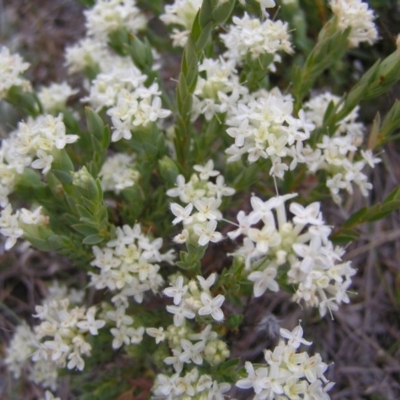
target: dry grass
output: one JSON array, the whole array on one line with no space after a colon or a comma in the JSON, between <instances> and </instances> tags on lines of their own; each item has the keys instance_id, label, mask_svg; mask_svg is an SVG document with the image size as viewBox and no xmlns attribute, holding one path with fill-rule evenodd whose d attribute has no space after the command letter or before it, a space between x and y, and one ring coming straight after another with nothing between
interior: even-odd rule
<instances>
[{"instance_id":1,"label":"dry grass","mask_svg":"<svg viewBox=\"0 0 400 400\"><path fill-rule=\"evenodd\" d=\"M256 361L261 359L263 349L273 344L274 320L265 317L276 315L282 327L293 328L302 319L306 337L313 342L312 350L321 353L324 360L334 363L329 368L328 378L337 383L330 395L333 400L351 399L388 400L400 400L400 215L398 211L382 221L363 226L360 240L348 248L347 256L358 270L353 282L351 304L343 307L334 315L334 319L326 317L321 321L316 312L303 310L289 301L289 295L283 293L266 295L258 299L251 299L243 308L245 318L241 329L229 336L234 356ZM66 75L63 63L63 53L65 46L74 42L83 34L83 20L80 6L74 0L10 0L0 3L0 34L2 41L19 50L32 64L30 79L37 85L65 79ZM71 279L71 267L66 259L30 250L22 252L5 253L0 255L0 322L3 347L8 343L17 324L23 319L33 322L34 307L46 293L45 285L55 274ZM400 183L400 147L393 143L387 146L383 155L384 163L375 169L371 177L374 187L371 197L375 201L381 200ZM19 394L15 399L32 400L40 397L40 389L26 381L17 385L2 368L0 374L0 399L11 399L11 388ZM355 195L346 205L348 212L356 210L365 205L365 199ZM333 224L337 220L336 209L332 210L327 219ZM66 382L61 389L66 400L69 395ZM235 393L238 398L250 398L246 393ZM388 100L397 97L397 92L393 91Z\"/></svg>"}]
</instances>

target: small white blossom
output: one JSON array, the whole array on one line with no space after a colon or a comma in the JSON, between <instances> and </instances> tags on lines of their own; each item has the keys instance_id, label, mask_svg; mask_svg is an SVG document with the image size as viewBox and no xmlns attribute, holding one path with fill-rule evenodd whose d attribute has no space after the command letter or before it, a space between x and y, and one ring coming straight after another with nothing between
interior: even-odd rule
<instances>
[{"instance_id":1,"label":"small white blossom","mask_svg":"<svg viewBox=\"0 0 400 400\"><path fill-rule=\"evenodd\" d=\"M219 322L224 319L224 315L221 309L221 307L226 297L220 294L213 298L206 292L202 292L200 297L203 304L203 307L197 313L202 316L207 315L211 315L213 319Z\"/></svg>"}]
</instances>

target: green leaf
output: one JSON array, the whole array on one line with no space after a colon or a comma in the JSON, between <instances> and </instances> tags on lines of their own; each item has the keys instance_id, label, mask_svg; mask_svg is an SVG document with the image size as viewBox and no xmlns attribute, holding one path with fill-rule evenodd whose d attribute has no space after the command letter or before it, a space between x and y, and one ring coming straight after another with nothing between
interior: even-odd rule
<instances>
[{"instance_id":1,"label":"green leaf","mask_svg":"<svg viewBox=\"0 0 400 400\"><path fill-rule=\"evenodd\" d=\"M39 174L35 171L29 168L25 168L22 174L18 174L16 178L16 184L21 187L32 188L39 188L41 189L46 187L46 185L41 179Z\"/></svg>"},{"instance_id":2,"label":"green leaf","mask_svg":"<svg viewBox=\"0 0 400 400\"><path fill-rule=\"evenodd\" d=\"M385 200L385 202L391 202L396 200L400 200L400 186L399 186L390 193Z\"/></svg>"},{"instance_id":3,"label":"green leaf","mask_svg":"<svg viewBox=\"0 0 400 400\"><path fill-rule=\"evenodd\" d=\"M123 28L119 29L117 29L113 31L108 34L108 46L114 50L118 55L122 56L126 56L129 54L130 34L128 30Z\"/></svg>"},{"instance_id":4,"label":"green leaf","mask_svg":"<svg viewBox=\"0 0 400 400\"><path fill-rule=\"evenodd\" d=\"M47 240L37 238L33 237L23 237L30 242L32 246L41 251L50 251L53 249L49 245L47 241Z\"/></svg>"},{"instance_id":5,"label":"green leaf","mask_svg":"<svg viewBox=\"0 0 400 400\"><path fill-rule=\"evenodd\" d=\"M180 254L180 261L176 261L176 265L182 269L187 270L199 269L200 265L199 260L194 258L190 257L189 253L181 251Z\"/></svg>"},{"instance_id":6,"label":"green leaf","mask_svg":"<svg viewBox=\"0 0 400 400\"><path fill-rule=\"evenodd\" d=\"M384 59L380 64L377 72L374 77L374 81L368 86L368 89L364 95L364 99L370 99L375 98L382 95L396 83L400 78L400 56L397 49L396 51Z\"/></svg>"},{"instance_id":7,"label":"green leaf","mask_svg":"<svg viewBox=\"0 0 400 400\"><path fill-rule=\"evenodd\" d=\"M342 228L332 236L336 241L340 239L341 240L353 241L359 236L357 232L352 229L358 225L368 222L373 222L385 217L394 211L400 208L400 187L396 187L386 198L382 203L378 203L368 208L364 207L355 213L343 223Z\"/></svg>"},{"instance_id":8,"label":"green leaf","mask_svg":"<svg viewBox=\"0 0 400 400\"><path fill-rule=\"evenodd\" d=\"M199 13L199 23L201 27L207 26L206 25L210 22L212 22L212 5L210 0L203 0Z\"/></svg>"},{"instance_id":9,"label":"green leaf","mask_svg":"<svg viewBox=\"0 0 400 400\"><path fill-rule=\"evenodd\" d=\"M89 8L93 7L96 2L96 0L77 0L78 2L79 3L88 8Z\"/></svg>"},{"instance_id":10,"label":"green leaf","mask_svg":"<svg viewBox=\"0 0 400 400\"><path fill-rule=\"evenodd\" d=\"M213 374L214 376L218 376L218 380L232 383L236 381L238 377L238 374L237 369L240 363L240 358L233 358L235 359L230 359L218 365L215 372Z\"/></svg>"},{"instance_id":11,"label":"green leaf","mask_svg":"<svg viewBox=\"0 0 400 400\"><path fill-rule=\"evenodd\" d=\"M334 244L339 244L343 245L352 242L356 241L359 237L360 235L356 230L352 229L340 229L339 233L334 233L330 238Z\"/></svg>"},{"instance_id":12,"label":"green leaf","mask_svg":"<svg viewBox=\"0 0 400 400\"><path fill-rule=\"evenodd\" d=\"M93 221L93 215L87 208L80 204L76 203L75 206L81 219L79 220L82 220L82 218L85 218L89 220L89 221Z\"/></svg>"},{"instance_id":13,"label":"green leaf","mask_svg":"<svg viewBox=\"0 0 400 400\"><path fill-rule=\"evenodd\" d=\"M243 315L239 314L233 314L228 317L225 322L229 329L233 330L234 329L238 328L241 324L243 320Z\"/></svg>"},{"instance_id":14,"label":"green leaf","mask_svg":"<svg viewBox=\"0 0 400 400\"><path fill-rule=\"evenodd\" d=\"M100 142L103 140L103 133L105 130L105 126L102 120L98 114L89 107L85 108L86 121L89 133L94 137Z\"/></svg>"},{"instance_id":15,"label":"green leaf","mask_svg":"<svg viewBox=\"0 0 400 400\"><path fill-rule=\"evenodd\" d=\"M98 229L92 226L85 224L81 224L83 223L79 224L75 224L71 225L72 228L81 234L87 236L93 235L97 235L98 233Z\"/></svg>"},{"instance_id":16,"label":"green leaf","mask_svg":"<svg viewBox=\"0 0 400 400\"><path fill-rule=\"evenodd\" d=\"M209 42L211 38L211 34L213 27L213 26L212 22L210 22L204 26L200 34L197 39L195 44L196 50L197 53L201 53L207 45Z\"/></svg>"},{"instance_id":17,"label":"green leaf","mask_svg":"<svg viewBox=\"0 0 400 400\"><path fill-rule=\"evenodd\" d=\"M248 167L242 168L241 172L238 174L234 182L234 188L238 191L251 185L257 180L257 174L259 170L258 164L254 163Z\"/></svg>"},{"instance_id":18,"label":"green leaf","mask_svg":"<svg viewBox=\"0 0 400 400\"><path fill-rule=\"evenodd\" d=\"M98 208L97 200L96 199L90 200L88 198L82 197L81 196L80 200L83 205L92 213Z\"/></svg>"},{"instance_id":19,"label":"green leaf","mask_svg":"<svg viewBox=\"0 0 400 400\"><path fill-rule=\"evenodd\" d=\"M236 2L236 0L227 0L213 10L211 15L212 19L215 24L224 24L230 16L235 6Z\"/></svg>"},{"instance_id":20,"label":"green leaf","mask_svg":"<svg viewBox=\"0 0 400 400\"><path fill-rule=\"evenodd\" d=\"M104 239L103 237L97 234L92 234L94 235L89 235L84 238L82 242L83 244L90 245L95 245L101 243Z\"/></svg>"},{"instance_id":21,"label":"green leaf","mask_svg":"<svg viewBox=\"0 0 400 400\"><path fill-rule=\"evenodd\" d=\"M369 210L365 207L355 213L343 223L342 227L350 227L356 225L365 221L365 216Z\"/></svg>"},{"instance_id":22,"label":"green leaf","mask_svg":"<svg viewBox=\"0 0 400 400\"><path fill-rule=\"evenodd\" d=\"M57 235L51 235L47 240L48 245L52 251L57 251L64 247L67 247L70 242L69 238L65 236Z\"/></svg>"},{"instance_id":23,"label":"green leaf","mask_svg":"<svg viewBox=\"0 0 400 400\"><path fill-rule=\"evenodd\" d=\"M91 218L87 218L83 217L80 218L79 221L91 226L96 227L97 225L96 221L94 220L93 215Z\"/></svg>"},{"instance_id":24,"label":"green leaf","mask_svg":"<svg viewBox=\"0 0 400 400\"><path fill-rule=\"evenodd\" d=\"M400 128L400 101L396 100L388 113L386 114L378 133L378 144L382 145L391 140L390 135L394 132ZM372 149L376 147L369 144L368 148Z\"/></svg>"},{"instance_id":25,"label":"green leaf","mask_svg":"<svg viewBox=\"0 0 400 400\"><path fill-rule=\"evenodd\" d=\"M54 150L53 153L54 159L52 163L52 169L50 170L56 170L63 171L67 173L74 171L74 166L66 150L65 149L62 149L58 150Z\"/></svg>"},{"instance_id":26,"label":"green leaf","mask_svg":"<svg viewBox=\"0 0 400 400\"><path fill-rule=\"evenodd\" d=\"M65 171L54 169L51 170L51 171L61 183L66 184L72 184L72 177L70 173Z\"/></svg>"},{"instance_id":27,"label":"green leaf","mask_svg":"<svg viewBox=\"0 0 400 400\"><path fill-rule=\"evenodd\" d=\"M34 92L27 92L23 90L21 86L11 86L6 95L5 100L11 104L20 111L24 113L28 114L34 117L38 116L42 112L43 112L41 104L38 98Z\"/></svg>"},{"instance_id":28,"label":"green leaf","mask_svg":"<svg viewBox=\"0 0 400 400\"><path fill-rule=\"evenodd\" d=\"M182 71L185 77L187 87L189 92L193 94L194 88L195 90L198 74L198 59L195 50L195 44L192 36L190 34L183 54L182 63Z\"/></svg>"}]
</instances>

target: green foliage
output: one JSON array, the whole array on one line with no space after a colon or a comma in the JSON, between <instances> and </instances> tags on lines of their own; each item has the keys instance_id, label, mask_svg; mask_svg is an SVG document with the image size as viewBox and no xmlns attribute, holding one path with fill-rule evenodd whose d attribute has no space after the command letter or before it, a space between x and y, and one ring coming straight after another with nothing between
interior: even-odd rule
<instances>
[{"instance_id":1,"label":"green foliage","mask_svg":"<svg viewBox=\"0 0 400 400\"><path fill-rule=\"evenodd\" d=\"M361 224L375 222L387 216L400 208L400 187L396 187L381 203L377 203L370 207L366 207L362 208L349 217L333 235L332 238L336 243L345 243L355 241L359 236L359 234L355 228Z\"/></svg>"},{"instance_id":2,"label":"green foliage","mask_svg":"<svg viewBox=\"0 0 400 400\"><path fill-rule=\"evenodd\" d=\"M286 219L289 202L280 207L268 200L297 192L296 202L306 207L314 202L333 199L326 182L339 170L338 163L321 162L322 168L309 167L304 159L312 153L327 151L320 139L344 136L347 132L337 132L341 125L361 103L379 98L393 88L400 78L400 57L397 51L366 66L373 56L364 57L366 72L353 84L353 78L341 75L337 87L343 88L341 100L330 102L321 118L322 124L304 142L288 135L287 142L297 142L297 148L276 150L273 141L282 137L292 124L299 124L297 135L307 135L297 117L312 91L328 88L330 77L341 71L358 53L347 48L351 28L340 30L336 17L329 18L329 11L324 1L299 0L283 6L281 14L291 27L296 51L291 68L272 74L269 67L277 62L274 53L262 52L255 58L249 53L235 65L243 93L259 93L267 93L272 87L293 96L294 105L288 101L289 117L280 119L278 127L254 113L242 117L258 122L260 132L247 147L262 151L253 158L240 153L235 162L227 163L223 153L233 142L226 132L234 116L229 115L229 108L243 96L218 87L216 93L231 99L231 104L217 109L210 117L205 113L194 121L194 110L199 82L208 78L206 71L198 71L205 57L214 59L225 50L217 39L218 34L226 31L232 16L246 12L260 17L265 11L256 0L247 1L245 10L236 0L204 0L196 15L182 53L180 71L173 71L178 77L174 100L169 99L162 82L164 73L155 68L154 43L159 43L159 51L167 40L150 28L139 35L122 26L106 34L108 50L128 59L144 74L144 89L158 85L164 107L169 107L172 116L163 123L157 118L157 106L149 102L145 104L155 115L147 124L127 126L132 138L111 142L111 129L117 129L106 106L81 110L79 104L59 110L68 133L80 139L61 149L57 147L51 150L51 169L42 174L33 169L34 153L30 154L22 173L17 173L10 197L14 210L34 205L42 205L45 218L41 224L18 223L24 237L35 249L67 256L78 270L86 270L93 275L98 266L93 260L98 245L103 250L108 276L85 301L101 310L96 318L107 321L97 336L86 331L82 334L92 347L92 354L85 359L86 369L82 374L69 371L74 398L81 400L115 399L124 392L142 399L146 392L139 384L136 391L132 380L139 376L151 381L158 372L173 375L174 368L164 360L168 357L178 359L183 354L173 349L172 340L179 342L212 327L215 337L225 340L240 329L244 319L245 305L256 292L248 276L253 272L265 271L279 256L279 266L271 280L287 293L294 294L299 287L289 273L306 274L317 258L310 237L317 234L307 230L312 223L294 223L293 215ZM166 190L178 187L177 176L182 175L195 186L198 182L193 170L199 171L208 161L221 173L200 181L198 193L205 193L214 183L236 189L235 197L227 199L218 194L216 210L206 209L204 213L216 211L210 219L224 219L216 212L223 211L229 219L240 211L252 220L248 198L254 195L265 201L260 218L251 226L253 238L259 236L261 245L249 238L250 248L240 253L227 237L228 229L221 229L224 239L217 251L213 244L201 246L193 233L197 225L209 217L186 218L190 233L183 252L172 241L178 227L171 224L171 197L183 198L182 193L168 196ZM329 239L340 245L359 239L359 226L385 218L400 208L400 186L382 201L357 210L343 223L337 223ZM124 349L116 352L110 347L114 337L109 330L122 324L107 316L107 312L122 308L134 320L124 328L177 327L176 337L169 331L158 343L148 332L139 346L124 338ZM376 110L366 149L375 150L398 137L400 126L400 102L396 100L387 113ZM105 193L102 168L110 155L119 153L132 156L126 168L135 172L134 183ZM199 292L190 299L193 315L179 327L171 313L165 311L166 301L161 295L163 286L178 285L177 276L184 287L173 301L191 291ZM240 359L228 359L216 366L210 362L194 368L220 382L234 383L245 374ZM37 117L45 111L37 95L14 85L7 93L6 100L25 116ZM216 317L207 310L207 296L224 297L224 319ZM158 17L163 11L164 1L139 1L139 5L159 24ZM127 258L122 263L115 255L112 241L120 237L120 229L140 226L142 237L136 231L130 232L116 247ZM178 250L180 258L169 265L169 256L159 257L153 265L148 261L158 250L162 246L163 255ZM278 159L288 168L284 175L271 177L271 168ZM91 81L101 72L101 66L90 65L83 71ZM280 243L270 244L269 225L281 230ZM205 272L208 276L218 270L218 279L208 287L200 281ZM196 192L188 203L201 214ZM160 282L147 281L143 276L150 275L153 267ZM107 287L107 281L117 275L119 280L114 288ZM356 163L362 156L354 151L347 161ZM79 0L85 7L93 7L95 0ZM243 238L250 229L239 222ZM182 369L186 373L191 369L187 358ZM322 235L318 246L323 247L328 239ZM235 142L239 154L244 138ZM280 253L268 249L283 244ZM302 246L297 257L294 250L297 243ZM140 251L140 266L133 261ZM250 134L251 128L246 126L243 136ZM3 181L10 170L5 166ZM134 94L132 104L142 95ZM118 90L124 88L125 81L121 81ZM80 285L87 287L90 277ZM317 217L308 209L310 219ZM115 257L115 266L107 257ZM286 161L291 157L298 165ZM260 232L262 223L268 229ZM226 259L218 259L225 251ZM330 232L329 224L323 226Z\"/></svg>"}]
</instances>

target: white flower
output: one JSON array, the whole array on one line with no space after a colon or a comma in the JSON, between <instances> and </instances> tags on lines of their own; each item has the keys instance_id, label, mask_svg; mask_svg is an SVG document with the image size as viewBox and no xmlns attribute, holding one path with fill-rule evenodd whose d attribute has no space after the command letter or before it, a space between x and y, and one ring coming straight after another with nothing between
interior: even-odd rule
<instances>
[{"instance_id":1,"label":"white flower","mask_svg":"<svg viewBox=\"0 0 400 400\"><path fill-rule=\"evenodd\" d=\"M201 180L205 180L206 181L211 177L213 177L218 175L221 173L218 171L214 170L214 164L212 160L209 160L204 166L198 165L196 165L193 167L195 171L200 172L199 176Z\"/></svg>"},{"instance_id":2,"label":"white flower","mask_svg":"<svg viewBox=\"0 0 400 400\"><path fill-rule=\"evenodd\" d=\"M134 34L146 27L146 18L135 4L135 0L98 0L92 8L84 11L86 18L86 27L89 35L95 37L100 41L106 41L108 33L124 27L130 32Z\"/></svg>"},{"instance_id":3,"label":"white flower","mask_svg":"<svg viewBox=\"0 0 400 400\"><path fill-rule=\"evenodd\" d=\"M293 218L293 222L297 224L303 224L322 225L323 223L319 210L320 210L320 203L316 202L309 205L310 206L305 207L297 203L291 203L289 210L296 216Z\"/></svg>"},{"instance_id":4,"label":"white flower","mask_svg":"<svg viewBox=\"0 0 400 400\"><path fill-rule=\"evenodd\" d=\"M374 168L376 163L377 164L383 161L379 158L374 156L372 152L372 150L365 150L367 151L361 150L361 154L363 158L371 168Z\"/></svg>"},{"instance_id":5,"label":"white flower","mask_svg":"<svg viewBox=\"0 0 400 400\"><path fill-rule=\"evenodd\" d=\"M70 347L69 345L65 343L63 339L59 333L55 333L54 340L49 340L44 342L43 344L43 348L49 351L51 355L51 359L52 361L56 361L63 356L64 353L68 354L70 351Z\"/></svg>"},{"instance_id":6,"label":"white flower","mask_svg":"<svg viewBox=\"0 0 400 400\"><path fill-rule=\"evenodd\" d=\"M50 391L46 390L45 394L45 398L42 400L61 400L61 398L59 397L54 397L54 396Z\"/></svg>"},{"instance_id":7,"label":"white flower","mask_svg":"<svg viewBox=\"0 0 400 400\"><path fill-rule=\"evenodd\" d=\"M114 337L112 344L112 349L116 349L120 348L123 344L128 345L131 343L131 336L133 332L134 334L134 328L129 327L129 329L126 325L122 325L118 328L112 328L110 331L111 333Z\"/></svg>"},{"instance_id":8,"label":"white flower","mask_svg":"<svg viewBox=\"0 0 400 400\"><path fill-rule=\"evenodd\" d=\"M202 292L200 297L204 307L199 309L198 314L202 316L207 315L211 315L217 321L221 321L224 319L224 315L221 309L221 307L226 297L220 294L213 298L206 292Z\"/></svg>"},{"instance_id":9,"label":"white flower","mask_svg":"<svg viewBox=\"0 0 400 400\"><path fill-rule=\"evenodd\" d=\"M130 316L126 315L126 308L123 306L119 306L116 311L108 311L106 315L108 319L115 322L116 323L116 327L119 328L122 326L131 325L133 322L133 318Z\"/></svg>"},{"instance_id":10,"label":"white flower","mask_svg":"<svg viewBox=\"0 0 400 400\"><path fill-rule=\"evenodd\" d=\"M292 53L292 48L287 24L279 20L275 21L268 18L264 5L261 5L263 13L267 18L263 21L257 18L251 18L246 12L242 18L235 16L233 18L233 23L229 28L226 34L220 34L221 38L228 50L225 54L226 57L238 64L241 64L248 54L255 60L262 54L271 54L277 56L279 51L284 51L288 53ZM273 62L280 60L280 57L274 57ZM274 64L271 64L270 69L274 69ZM274 2L266 0L271 4ZM239 138L239 143L242 141ZM235 143L239 146L241 144Z\"/></svg>"},{"instance_id":11,"label":"white flower","mask_svg":"<svg viewBox=\"0 0 400 400\"><path fill-rule=\"evenodd\" d=\"M159 343L164 341L166 337L166 334L163 327L158 328L154 328L150 327L151 328L146 328L146 333L150 336L154 338L155 338L156 344L160 344Z\"/></svg>"},{"instance_id":12,"label":"white flower","mask_svg":"<svg viewBox=\"0 0 400 400\"><path fill-rule=\"evenodd\" d=\"M248 277L249 280L254 282L253 292L255 297L259 297L264 294L264 292L268 289L276 293L279 289L279 284L273 279L277 276L277 269L273 267L269 267L264 270L252 272Z\"/></svg>"},{"instance_id":13,"label":"white flower","mask_svg":"<svg viewBox=\"0 0 400 400\"><path fill-rule=\"evenodd\" d=\"M217 221L215 220L210 220L207 224L207 226L202 225L198 224L194 225L194 232L199 236L198 243L199 245L203 246L207 245L210 241L215 243L221 241L223 238L222 234L218 232L214 232L217 226Z\"/></svg>"},{"instance_id":14,"label":"white flower","mask_svg":"<svg viewBox=\"0 0 400 400\"><path fill-rule=\"evenodd\" d=\"M37 169L42 169L42 173L45 174L50 171L52 163L54 159L53 155L48 155L45 151L41 150L37 150L36 155L39 158L32 162L31 167Z\"/></svg>"},{"instance_id":15,"label":"white flower","mask_svg":"<svg viewBox=\"0 0 400 400\"><path fill-rule=\"evenodd\" d=\"M22 236L24 232L19 226L18 221L19 216L19 212L17 210L16 214L12 215L12 208L9 203L8 206L1 212L0 217L0 233L7 237L5 245L5 250L8 250L14 246L18 238Z\"/></svg>"},{"instance_id":16,"label":"white flower","mask_svg":"<svg viewBox=\"0 0 400 400\"><path fill-rule=\"evenodd\" d=\"M174 188L167 190L167 195L173 197L180 197L184 194L185 184L185 179L183 175L178 175L176 179L176 188Z\"/></svg>"},{"instance_id":17,"label":"white flower","mask_svg":"<svg viewBox=\"0 0 400 400\"><path fill-rule=\"evenodd\" d=\"M69 97L79 92L77 89L73 89L65 82L61 83L53 83L47 87L43 87L39 90L38 95L40 101L45 111L49 112L54 111L58 111L66 106L66 103Z\"/></svg>"},{"instance_id":18,"label":"white flower","mask_svg":"<svg viewBox=\"0 0 400 400\"><path fill-rule=\"evenodd\" d=\"M195 318L195 313L186 307L186 306L182 304L179 306L171 306L169 305L166 307L167 311L174 315L174 324L177 326L182 326L184 322L184 318L192 319Z\"/></svg>"},{"instance_id":19,"label":"white flower","mask_svg":"<svg viewBox=\"0 0 400 400\"><path fill-rule=\"evenodd\" d=\"M205 279L201 276L197 276L197 278L201 287L204 291L208 291L213 284L214 284L217 277L217 273L213 273L209 275L207 279Z\"/></svg>"},{"instance_id":20,"label":"white flower","mask_svg":"<svg viewBox=\"0 0 400 400\"><path fill-rule=\"evenodd\" d=\"M171 111L166 109L162 109L161 106L161 98L159 97L154 97L152 101L151 105L143 100L140 104L140 107L145 113L147 117L146 117L145 121L150 121L154 122L160 119L168 117L171 113ZM142 124L145 125L146 123Z\"/></svg>"},{"instance_id":21,"label":"white flower","mask_svg":"<svg viewBox=\"0 0 400 400\"><path fill-rule=\"evenodd\" d=\"M106 322L103 320L97 320L95 319L96 309L95 307L90 307L87 312L86 315L86 320L79 321L77 324L78 329L79 328L84 332L88 331L93 335L97 335L98 333L98 329L100 329L104 326Z\"/></svg>"},{"instance_id":22,"label":"white flower","mask_svg":"<svg viewBox=\"0 0 400 400\"><path fill-rule=\"evenodd\" d=\"M160 16L160 18L165 24L170 25L177 25L181 28L179 30L175 28L172 35L173 43L174 46L179 46L184 47L191 29L193 22L198 11L202 3L202 0L176 0L173 4L165 6L165 13Z\"/></svg>"},{"instance_id":23,"label":"white flower","mask_svg":"<svg viewBox=\"0 0 400 400\"><path fill-rule=\"evenodd\" d=\"M137 328L133 328L129 329L130 343L135 344L141 343L143 339L143 335L145 331L144 327L141 327Z\"/></svg>"},{"instance_id":24,"label":"white flower","mask_svg":"<svg viewBox=\"0 0 400 400\"><path fill-rule=\"evenodd\" d=\"M275 7L275 1L273 0L255 0L259 3L262 8L271 8Z\"/></svg>"},{"instance_id":25,"label":"white flower","mask_svg":"<svg viewBox=\"0 0 400 400\"><path fill-rule=\"evenodd\" d=\"M67 368L70 369L76 368L80 371L82 371L84 368L84 361L83 359L78 352L73 352L69 354L68 359L70 360L67 365Z\"/></svg>"},{"instance_id":26,"label":"white flower","mask_svg":"<svg viewBox=\"0 0 400 400\"><path fill-rule=\"evenodd\" d=\"M176 235L173 239L174 242L180 244L184 243L188 240L189 236L189 231L186 229L184 229L180 234Z\"/></svg>"},{"instance_id":27,"label":"white flower","mask_svg":"<svg viewBox=\"0 0 400 400\"><path fill-rule=\"evenodd\" d=\"M31 87L28 81L19 76L29 67L29 63L23 62L23 59L17 54L12 55L7 47L2 46L0 50L0 100L4 98L7 94L9 89L13 86L20 86L24 90L30 90Z\"/></svg>"},{"instance_id":28,"label":"white flower","mask_svg":"<svg viewBox=\"0 0 400 400\"><path fill-rule=\"evenodd\" d=\"M174 225L180 222L182 222L186 224L190 224L194 218L189 216L190 215L193 209L193 205L194 204L190 203L184 208L176 203L171 203L170 206L172 212L176 217L172 222Z\"/></svg>"},{"instance_id":29,"label":"white flower","mask_svg":"<svg viewBox=\"0 0 400 400\"><path fill-rule=\"evenodd\" d=\"M44 215L42 213L42 206L39 206L33 211L23 208L20 211L20 219L23 223L27 224L31 224L35 225L44 223L46 219Z\"/></svg>"},{"instance_id":30,"label":"white flower","mask_svg":"<svg viewBox=\"0 0 400 400\"><path fill-rule=\"evenodd\" d=\"M181 346L183 350L183 351L179 356L179 360L182 362L186 363L190 363L190 359L194 364L200 365L203 363L203 359L201 353L204 349L205 345L202 341L198 342L195 344L191 343L189 340L185 339L181 339Z\"/></svg>"},{"instance_id":31,"label":"white flower","mask_svg":"<svg viewBox=\"0 0 400 400\"><path fill-rule=\"evenodd\" d=\"M278 246L281 242L281 237L276 230L274 226L269 226L265 225L261 230L253 228L249 228L248 233L249 238L256 243L256 247L258 251L264 254L268 253L270 247Z\"/></svg>"},{"instance_id":32,"label":"white flower","mask_svg":"<svg viewBox=\"0 0 400 400\"><path fill-rule=\"evenodd\" d=\"M203 222L207 220L217 220L221 218L221 214L218 209L221 204L221 200L213 198L202 198L204 199L199 199L194 202L194 205L198 211L196 217L198 221Z\"/></svg>"},{"instance_id":33,"label":"white flower","mask_svg":"<svg viewBox=\"0 0 400 400\"><path fill-rule=\"evenodd\" d=\"M265 389L269 386L268 372L268 368L258 368L255 370L251 362L247 361L245 363L245 369L249 377L238 380L235 385L240 388L245 389L253 388L255 393L259 394Z\"/></svg>"},{"instance_id":34,"label":"white flower","mask_svg":"<svg viewBox=\"0 0 400 400\"><path fill-rule=\"evenodd\" d=\"M122 139L130 140L132 136L131 127L131 122L129 119L125 120L121 120L115 117L112 117L111 119L114 128L111 139L113 143Z\"/></svg>"},{"instance_id":35,"label":"white flower","mask_svg":"<svg viewBox=\"0 0 400 400\"><path fill-rule=\"evenodd\" d=\"M373 44L378 38L378 33L375 25L373 21L375 17L372 9L369 9L367 3L360 0L330 0L330 5L333 12L338 18L339 29L344 30L349 27L351 28L348 40L351 47L358 47L361 42L366 42L369 44Z\"/></svg>"},{"instance_id":36,"label":"white flower","mask_svg":"<svg viewBox=\"0 0 400 400\"><path fill-rule=\"evenodd\" d=\"M171 297L173 297L173 303L178 306L181 302L182 298L182 296L184 296L187 291L188 287L187 285L183 285L183 276L179 275L177 278L174 286L164 289L163 292L166 296Z\"/></svg>"},{"instance_id":37,"label":"white flower","mask_svg":"<svg viewBox=\"0 0 400 400\"><path fill-rule=\"evenodd\" d=\"M296 326L292 332L286 329L282 328L280 328L280 334L283 338L288 339L288 345L293 348L296 349L300 346L300 344L310 345L313 343L303 339L303 330L300 324Z\"/></svg>"}]
</instances>

